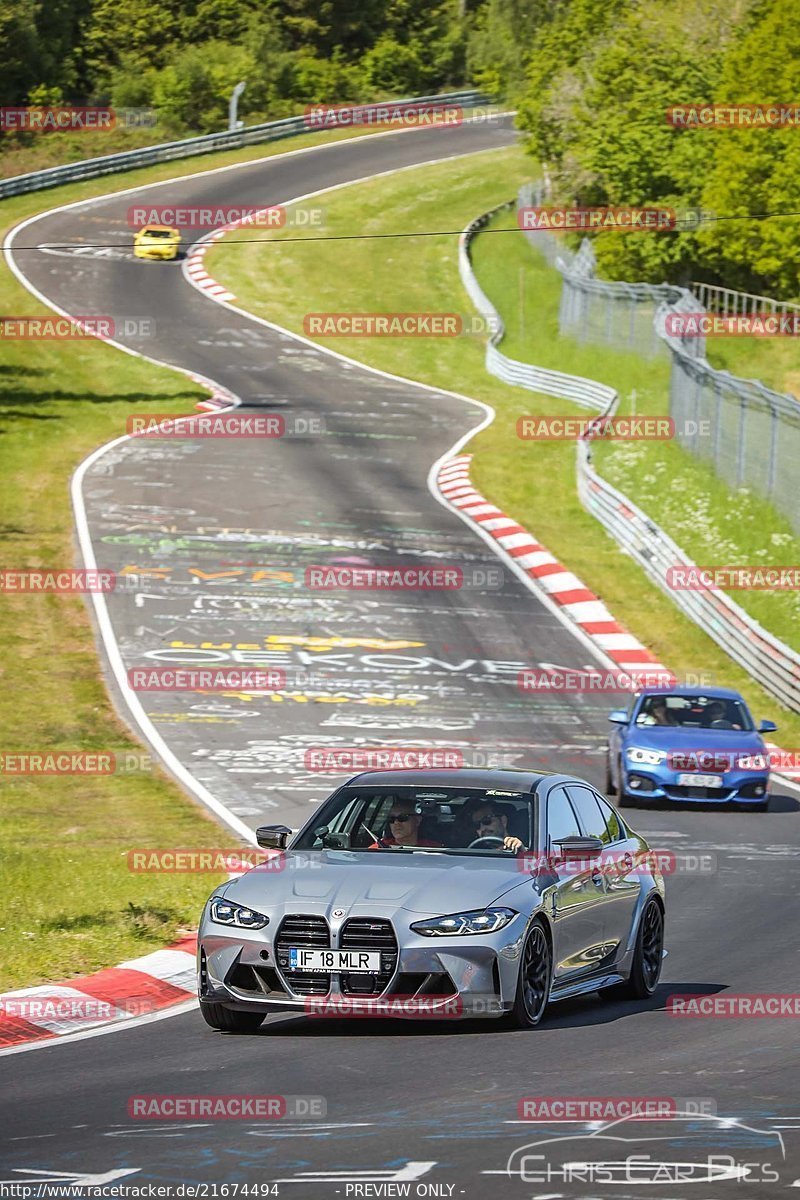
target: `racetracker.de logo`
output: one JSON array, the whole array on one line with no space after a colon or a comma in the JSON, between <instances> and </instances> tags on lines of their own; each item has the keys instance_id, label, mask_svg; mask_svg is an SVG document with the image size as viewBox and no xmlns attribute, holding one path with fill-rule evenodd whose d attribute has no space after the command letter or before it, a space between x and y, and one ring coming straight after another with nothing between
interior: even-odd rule
<instances>
[{"instance_id":1,"label":"racetracker.de logo","mask_svg":"<svg viewBox=\"0 0 800 1200\"><path fill-rule=\"evenodd\" d=\"M518 439L527 440L573 440L586 436L596 439L619 440L668 440L673 438L675 433L675 421L670 417L622 417L618 418L590 417L547 417L523 416L518 418L516 427Z\"/></svg>"},{"instance_id":2,"label":"racetracker.de logo","mask_svg":"<svg viewBox=\"0 0 800 1200\"><path fill-rule=\"evenodd\" d=\"M100 570L41 568L21 570L0 570L0 592L9 593L46 593L69 594L114 592L117 582L115 572Z\"/></svg>"},{"instance_id":3,"label":"racetracker.de logo","mask_svg":"<svg viewBox=\"0 0 800 1200\"><path fill-rule=\"evenodd\" d=\"M744 103L727 102L723 103L686 104L667 107L665 115L667 125L677 128L783 128L800 124L800 106L796 102L784 103Z\"/></svg>"},{"instance_id":4,"label":"racetracker.de logo","mask_svg":"<svg viewBox=\"0 0 800 1200\"><path fill-rule=\"evenodd\" d=\"M310 747L304 753L304 766L306 770L316 772L334 772L360 770L451 769L461 768L464 764L463 751L455 748L439 747L429 748L393 746L373 747L346 747L342 748Z\"/></svg>"},{"instance_id":5,"label":"racetracker.de logo","mask_svg":"<svg viewBox=\"0 0 800 1200\"><path fill-rule=\"evenodd\" d=\"M800 1018L800 994L785 994L759 993L740 995L710 995L672 994L667 999L667 1011L670 1016L681 1018L709 1018L720 1019L743 1018Z\"/></svg>"},{"instance_id":6,"label":"racetracker.de logo","mask_svg":"<svg viewBox=\"0 0 800 1200\"><path fill-rule=\"evenodd\" d=\"M312 565L305 569L305 583L308 588L318 590L342 589L361 590L454 590L463 587L464 577L461 569L453 567L411 567L389 566L384 567L362 566L336 566Z\"/></svg>"},{"instance_id":7,"label":"racetracker.de logo","mask_svg":"<svg viewBox=\"0 0 800 1200\"><path fill-rule=\"evenodd\" d=\"M94 752L79 750L55 750L49 749L38 751L14 751L0 752L0 774L25 776L30 775L60 776L65 775L112 775L116 769L116 756L110 752Z\"/></svg>"},{"instance_id":8,"label":"racetracker.de logo","mask_svg":"<svg viewBox=\"0 0 800 1200\"><path fill-rule=\"evenodd\" d=\"M21 316L0 318L0 338L7 340L61 340L84 339L90 337L105 339L112 338L115 333L115 322L112 316L87 316L61 317Z\"/></svg>"},{"instance_id":9,"label":"racetracker.de logo","mask_svg":"<svg viewBox=\"0 0 800 1200\"><path fill-rule=\"evenodd\" d=\"M683 590L702 591L712 589L735 590L800 590L800 566L783 567L777 566L750 565L704 566L679 564L666 569L666 584L672 590Z\"/></svg>"},{"instance_id":10,"label":"racetracker.de logo","mask_svg":"<svg viewBox=\"0 0 800 1200\"><path fill-rule=\"evenodd\" d=\"M518 1119L536 1121L607 1121L625 1119L653 1120L670 1119L681 1109L679 1100L670 1097L633 1096L567 1097L551 1096L521 1097L517 1106Z\"/></svg>"},{"instance_id":11,"label":"racetracker.de logo","mask_svg":"<svg viewBox=\"0 0 800 1200\"><path fill-rule=\"evenodd\" d=\"M108 1021L150 1014L156 1010L155 1002L144 998L120 998L113 1003L87 995L65 995L56 990L50 993L43 987L36 995L6 995L0 1001L0 1021L4 1018L21 1020L40 1025L52 1022L86 1023L90 1025Z\"/></svg>"},{"instance_id":12,"label":"racetracker.de logo","mask_svg":"<svg viewBox=\"0 0 800 1200\"><path fill-rule=\"evenodd\" d=\"M151 1120L182 1119L280 1119L287 1115L287 1098L283 1096L257 1095L151 1095L130 1096L127 1107L128 1115L131 1119Z\"/></svg>"},{"instance_id":13,"label":"racetracker.de logo","mask_svg":"<svg viewBox=\"0 0 800 1200\"><path fill-rule=\"evenodd\" d=\"M524 231L601 231L606 230L635 231L658 231L673 230L678 227L678 216L674 209L626 207L583 207L533 206L518 209L517 217L519 228Z\"/></svg>"},{"instance_id":14,"label":"racetracker.de logo","mask_svg":"<svg viewBox=\"0 0 800 1200\"><path fill-rule=\"evenodd\" d=\"M212 438L282 438L286 432L286 423L282 414L271 413L257 414L232 413L192 414L178 417L159 414L133 414L126 419L126 431L130 436L163 439Z\"/></svg>"},{"instance_id":15,"label":"racetracker.de logo","mask_svg":"<svg viewBox=\"0 0 800 1200\"><path fill-rule=\"evenodd\" d=\"M304 332L309 337L446 337L460 336L463 329L462 317L455 313L419 312L402 313L396 312L356 313L352 312L320 312L305 314L303 321Z\"/></svg>"},{"instance_id":16,"label":"racetracker.de logo","mask_svg":"<svg viewBox=\"0 0 800 1200\"><path fill-rule=\"evenodd\" d=\"M640 669L595 671L558 669L524 669L518 673L517 682L518 689L523 692L541 692L574 693L585 692L621 692L674 687L678 677L665 669L644 666Z\"/></svg>"},{"instance_id":17,"label":"racetracker.de logo","mask_svg":"<svg viewBox=\"0 0 800 1200\"><path fill-rule=\"evenodd\" d=\"M128 870L133 873L230 873L242 873L253 869L271 872L281 872L286 864L285 856L281 852L252 848L213 849L208 847L192 848L174 848L139 848L128 851L127 858Z\"/></svg>"},{"instance_id":18,"label":"racetracker.de logo","mask_svg":"<svg viewBox=\"0 0 800 1200\"><path fill-rule=\"evenodd\" d=\"M140 692L181 691L247 691L270 692L283 690L286 686L286 673L279 669L259 669L192 667L148 667L132 667L128 671L128 683L132 690Z\"/></svg>"},{"instance_id":19,"label":"racetracker.de logo","mask_svg":"<svg viewBox=\"0 0 800 1200\"><path fill-rule=\"evenodd\" d=\"M663 321L666 335L678 338L725 337L800 337L800 313L777 313L763 312L728 316L700 311L696 312L669 312Z\"/></svg>"},{"instance_id":20,"label":"racetracker.de logo","mask_svg":"<svg viewBox=\"0 0 800 1200\"><path fill-rule=\"evenodd\" d=\"M403 995L399 994L380 998L362 998L343 996L307 997L304 1001L304 1009L307 1016L334 1018L346 1017L375 1018L458 1018L464 1013L463 997L456 995L446 997L434 996Z\"/></svg>"},{"instance_id":21,"label":"racetracker.de logo","mask_svg":"<svg viewBox=\"0 0 800 1200\"><path fill-rule=\"evenodd\" d=\"M404 103L400 102L351 106L308 105L304 113L305 126L312 129L361 126L445 126L460 125L464 119L464 111L461 106L430 103L426 104Z\"/></svg>"},{"instance_id":22,"label":"racetracker.de logo","mask_svg":"<svg viewBox=\"0 0 800 1200\"><path fill-rule=\"evenodd\" d=\"M21 106L21 107L0 107L0 130L7 132L18 130L27 130L44 132L77 129L106 130L113 129L117 123L115 110L111 108L91 106Z\"/></svg>"},{"instance_id":23,"label":"racetracker.de logo","mask_svg":"<svg viewBox=\"0 0 800 1200\"><path fill-rule=\"evenodd\" d=\"M283 206L226 205L222 206L174 205L148 206L139 204L128 207L126 218L129 228L140 229L150 225L178 226L185 229L226 227L232 224L253 226L259 228L280 228L287 224L287 209Z\"/></svg>"}]
</instances>

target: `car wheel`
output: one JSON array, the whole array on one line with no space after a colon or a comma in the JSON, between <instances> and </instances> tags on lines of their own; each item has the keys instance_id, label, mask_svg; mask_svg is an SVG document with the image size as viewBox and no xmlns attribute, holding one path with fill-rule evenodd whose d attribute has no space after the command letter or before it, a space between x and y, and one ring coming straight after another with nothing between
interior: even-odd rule
<instances>
[{"instance_id":1,"label":"car wheel","mask_svg":"<svg viewBox=\"0 0 800 1200\"><path fill-rule=\"evenodd\" d=\"M664 938L664 915L660 904L654 897L647 901L640 921L630 976L626 984L621 986L616 993L631 999L645 999L652 996L657 986L662 967Z\"/></svg>"},{"instance_id":2,"label":"car wheel","mask_svg":"<svg viewBox=\"0 0 800 1200\"><path fill-rule=\"evenodd\" d=\"M608 796L615 796L617 793L617 787L614 785L611 770L610 757L607 753L606 757L605 774L605 794Z\"/></svg>"},{"instance_id":3,"label":"car wheel","mask_svg":"<svg viewBox=\"0 0 800 1200\"><path fill-rule=\"evenodd\" d=\"M213 1003L201 1003L201 1012L206 1023L214 1029L226 1031L244 1033L255 1032L261 1025L266 1014L262 1013L232 1010L222 1005Z\"/></svg>"},{"instance_id":4,"label":"car wheel","mask_svg":"<svg viewBox=\"0 0 800 1200\"><path fill-rule=\"evenodd\" d=\"M519 1028L532 1028L540 1023L549 999L552 976L552 954L549 941L543 923L537 919L533 923L526 936L522 952L512 1015L514 1024Z\"/></svg>"}]
</instances>

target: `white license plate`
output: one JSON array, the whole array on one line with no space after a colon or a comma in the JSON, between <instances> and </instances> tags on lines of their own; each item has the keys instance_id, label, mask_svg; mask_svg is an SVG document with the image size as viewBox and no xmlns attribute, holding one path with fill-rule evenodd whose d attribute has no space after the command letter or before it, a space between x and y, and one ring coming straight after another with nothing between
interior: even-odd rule
<instances>
[{"instance_id":1,"label":"white license plate","mask_svg":"<svg viewBox=\"0 0 800 1200\"><path fill-rule=\"evenodd\" d=\"M299 948L289 948L289 969L294 970L316 972L337 972L368 973L380 971L380 952L374 952L343 950L315 950Z\"/></svg>"},{"instance_id":2,"label":"white license plate","mask_svg":"<svg viewBox=\"0 0 800 1200\"><path fill-rule=\"evenodd\" d=\"M722 777L715 775L685 773L687 774L679 774L677 782L679 786L711 788L720 788L724 785Z\"/></svg>"}]
</instances>

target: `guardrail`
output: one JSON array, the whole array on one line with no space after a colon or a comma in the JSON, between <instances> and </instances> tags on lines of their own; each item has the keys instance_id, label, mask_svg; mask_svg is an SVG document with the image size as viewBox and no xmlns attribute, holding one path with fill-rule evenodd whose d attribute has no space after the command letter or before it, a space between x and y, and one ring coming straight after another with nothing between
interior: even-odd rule
<instances>
[{"instance_id":1,"label":"guardrail","mask_svg":"<svg viewBox=\"0 0 800 1200\"><path fill-rule=\"evenodd\" d=\"M225 149L234 149L254 144L273 141L315 131L318 127L309 122L305 114L230 131L224 131L166 143L161 143L59 166L0 180L0 199L82 180ZM474 88L449 93L348 106L357 109L379 108L383 105L408 108L436 104L470 107L490 103L492 98Z\"/></svg>"},{"instance_id":2,"label":"guardrail","mask_svg":"<svg viewBox=\"0 0 800 1200\"><path fill-rule=\"evenodd\" d=\"M702 307L711 312L725 316L731 315L735 316L762 313L786 315L790 312L800 312L800 304L779 300L761 295L741 292L716 285L693 281L690 286L692 292L699 300Z\"/></svg>"},{"instance_id":3,"label":"guardrail","mask_svg":"<svg viewBox=\"0 0 800 1200\"><path fill-rule=\"evenodd\" d=\"M667 583L667 570L677 566L690 568L696 565L652 519L599 475L592 465L591 450L593 434L591 422L586 432L577 442L577 485L579 497L586 508L667 596L758 682L791 711L800 712L800 655L767 631L725 593L714 588L697 591L674 590ZM619 401L616 391L599 382L561 372L546 370L507 357L497 347L505 332L501 316L480 287L471 265L470 242L495 213L514 206L511 200L476 219L462 232L459 243L459 271L465 289L492 331L486 350L486 369L503 381L598 410L602 418L613 414Z\"/></svg>"}]
</instances>

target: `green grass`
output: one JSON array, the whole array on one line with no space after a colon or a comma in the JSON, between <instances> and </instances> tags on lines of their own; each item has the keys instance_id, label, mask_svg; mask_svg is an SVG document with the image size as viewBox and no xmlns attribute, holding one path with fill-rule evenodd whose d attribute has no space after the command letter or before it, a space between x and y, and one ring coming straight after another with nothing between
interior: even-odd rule
<instances>
[{"instance_id":1,"label":"green grass","mask_svg":"<svg viewBox=\"0 0 800 1200\"><path fill-rule=\"evenodd\" d=\"M621 442L596 444L593 462L602 475L650 515L694 561L702 565L748 564L785 566L800 562L800 543L787 519L750 489L733 490L707 465L673 442ZM614 387L621 395L620 414L669 415L669 362L665 357L647 361L637 354L600 345L584 344L558 334L559 273L535 252L522 234L480 235L474 245L473 260L481 284L503 316L507 331L501 348L508 356L595 379ZM800 648L800 596L796 592L736 591L732 598L769 630L794 648ZM509 224L505 214L489 228Z\"/></svg>"},{"instance_id":2,"label":"green grass","mask_svg":"<svg viewBox=\"0 0 800 1200\"><path fill-rule=\"evenodd\" d=\"M800 353L796 340L790 337L763 339L752 337L748 338L706 338L706 351L708 359L712 366L729 371L737 376L759 380L774 391L792 395L800 400Z\"/></svg>"},{"instance_id":3,"label":"green grass","mask_svg":"<svg viewBox=\"0 0 800 1200\"><path fill-rule=\"evenodd\" d=\"M719 682L741 689L759 715L773 714L780 720L784 745L800 735L800 719L779 706L645 578L580 505L575 491L575 447L567 443L521 442L515 435L517 417L530 413L553 415L584 410L507 385L486 374L483 338L467 335L456 338L334 338L319 341L363 362L487 401L496 409L497 419L469 447L475 454L473 477L480 490L526 526L595 591L627 627L678 673L712 672ZM224 238L207 255L210 272L234 292L243 307L301 333L305 313L325 311L456 311L469 318L474 311L458 279L456 239L452 236L356 241L285 242L287 231L276 231L256 245L242 232ZM522 151L513 149L421 168L331 192L326 197L326 235L459 229L478 214L513 196L531 168ZM521 342L543 364L603 379L597 348L558 342L556 311L558 283L530 254L523 258L524 243L516 231L478 237L475 262L484 286L511 319L508 352L526 358ZM608 352L605 367L614 370L624 364L641 406L656 395L666 369ZM521 294L524 322L515 326L513 312ZM501 220L511 229L514 217L507 213Z\"/></svg>"},{"instance_id":4,"label":"green grass","mask_svg":"<svg viewBox=\"0 0 800 1200\"><path fill-rule=\"evenodd\" d=\"M138 774L51 777L0 776L0 854L4 866L3 925L0 929L1 990L82 974L162 946L184 927L196 927L202 903L222 876L133 874L127 870L126 851L138 847L229 846L233 838L159 771L150 769ZM133 358L95 340L3 343L0 347L0 562L4 569L73 565L76 561L68 484L74 469L95 447L124 433L127 414L144 410L174 414L190 411L206 393L179 373ZM110 750L121 756L142 750L113 711L101 675L87 608L82 597L0 595L0 753L58 748ZM83 197L339 139L339 130L233 152L203 156L0 202L2 232L27 216ZM4 265L0 269L0 311L7 316L47 314Z\"/></svg>"}]
</instances>

